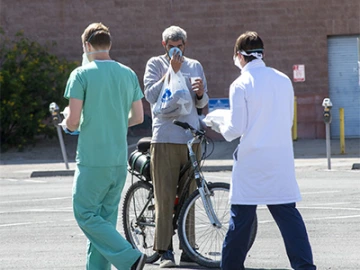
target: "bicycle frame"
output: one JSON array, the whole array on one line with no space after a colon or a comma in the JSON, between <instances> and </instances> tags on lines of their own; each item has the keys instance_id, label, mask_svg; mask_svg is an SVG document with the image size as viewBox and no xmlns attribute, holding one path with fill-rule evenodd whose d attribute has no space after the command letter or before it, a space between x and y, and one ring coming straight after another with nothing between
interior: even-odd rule
<instances>
[{"instance_id":1,"label":"bicycle frame","mask_svg":"<svg viewBox=\"0 0 360 270\"><path fill-rule=\"evenodd\" d=\"M174 202L174 210L172 219L174 232L178 231L180 243L184 252L195 262L208 268L219 268L222 245L221 241L225 236L229 219L229 210L223 205L229 193L230 184L224 183L217 183L207 182L201 170L202 162L206 159L207 145L211 140L206 137L204 131L194 129L187 123L174 121L175 124L191 132L192 138L187 141L188 160L180 170L179 177L181 187ZM152 263L160 259L160 254L153 250L153 245L155 238L156 216L153 186L148 172L142 173L145 160L138 158L142 162L136 163L138 159L129 159L130 172L132 176L132 182L134 176L140 180L130 186L124 198L124 205L122 210L123 224L126 237L133 245L148 255L147 263ZM137 146L138 152L149 154L150 140L142 140ZM251 240L249 244L249 250L255 239L257 227L257 219L255 219L252 226ZM134 158L139 156L133 155ZM213 241L209 240L209 236ZM198 142L200 147L197 147Z\"/></svg>"},{"instance_id":2,"label":"bicycle frame","mask_svg":"<svg viewBox=\"0 0 360 270\"><path fill-rule=\"evenodd\" d=\"M150 192L148 196L147 201L144 207L141 211L139 215L139 216L143 216L144 213L148 207L150 207L149 205L151 201L152 198L154 197L153 192L153 191ZM150 227L155 227L155 224L152 224L147 222L137 221L137 225L142 226L140 225L152 226ZM135 201L134 202L135 204Z\"/></svg>"},{"instance_id":3,"label":"bicycle frame","mask_svg":"<svg viewBox=\"0 0 360 270\"><path fill-rule=\"evenodd\" d=\"M194 176L205 210L207 215L212 225L221 228L222 226L221 222L220 222L215 213L209 196L211 196L210 192L208 188L207 182L202 175L200 167L197 161L196 155L192 148L193 144L198 140L202 141L205 133L196 130L186 123L187 124L176 121L174 121L174 124L178 125L184 128L189 130L193 134L193 138L187 142L187 146L189 153L190 162L192 167L194 171Z\"/></svg>"}]
</instances>

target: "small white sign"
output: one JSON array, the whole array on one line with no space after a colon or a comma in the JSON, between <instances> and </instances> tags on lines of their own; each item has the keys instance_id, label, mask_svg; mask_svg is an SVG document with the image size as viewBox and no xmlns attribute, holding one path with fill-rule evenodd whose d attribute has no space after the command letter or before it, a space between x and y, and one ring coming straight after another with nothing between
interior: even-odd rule
<instances>
[{"instance_id":1,"label":"small white sign","mask_svg":"<svg viewBox=\"0 0 360 270\"><path fill-rule=\"evenodd\" d=\"M305 80L305 66L303 65L293 65L293 81L296 82L304 82Z\"/></svg>"}]
</instances>

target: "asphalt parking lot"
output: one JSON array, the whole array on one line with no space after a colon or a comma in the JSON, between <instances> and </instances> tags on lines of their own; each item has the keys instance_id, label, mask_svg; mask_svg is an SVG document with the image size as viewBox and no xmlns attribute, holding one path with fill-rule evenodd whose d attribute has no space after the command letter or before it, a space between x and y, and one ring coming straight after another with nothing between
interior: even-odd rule
<instances>
[{"instance_id":1,"label":"asphalt parking lot","mask_svg":"<svg viewBox=\"0 0 360 270\"><path fill-rule=\"evenodd\" d=\"M71 195L72 177L53 177L31 178L27 176L19 177L13 177L1 167L2 173L0 179L0 269L85 269L86 239L74 221L71 206ZM333 161L333 169L330 171L323 167L324 159L305 159L296 161L296 168L299 185L304 199L298 205L307 226L308 231L314 254L314 259L319 269L326 269L359 270L360 232L360 170L350 170L354 159L350 159L340 162ZM290 269L280 234L266 207L259 205L258 212L259 224L258 233L254 244L248 255L246 263L247 269ZM230 178L230 171L206 172L205 175L208 180L214 182L228 182ZM179 269L205 269L196 265L178 266ZM159 269L158 264L144 266L146 270ZM180 252L176 250L176 259L178 263ZM118 228L121 230L121 220Z\"/></svg>"}]
</instances>

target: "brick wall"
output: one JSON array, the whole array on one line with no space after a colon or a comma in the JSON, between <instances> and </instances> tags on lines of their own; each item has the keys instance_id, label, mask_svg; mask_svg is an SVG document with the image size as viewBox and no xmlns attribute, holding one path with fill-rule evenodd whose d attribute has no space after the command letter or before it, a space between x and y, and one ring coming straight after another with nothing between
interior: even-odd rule
<instances>
[{"instance_id":1,"label":"brick wall","mask_svg":"<svg viewBox=\"0 0 360 270\"><path fill-rule=\"evenodd\" d=\"M183 27L188 32L188 41L186 53L189 57L198 59L203 65L208 80L209 96L214 97L227 97L229 84L238 76L239 72L232 60L234 43L239 34L247 30L257 31L265 42L266 64L282 71L292 78L292 65L304 63L306 71L306 82L294 83L295 93L298 98L298 138L321 138L325 137L321 103L323 98L328 96L327 59L327 36L332 35L360 34L360 0L254 0L250 1L236 0L184 0L180 1L166 0L153 1L147 0L119 0L95 1L73 0L0 0L0 24L10 38L19 30L23 30L26 36L43 44L49 41L56 41L57 45L54 51L57 55L65 57L70 60L81 60L82 49L80 35L89 23L100 21L109 26L113 37L112 57L129 66L138 74L141 85L146 62L152 56L162 54L161 35L163 29L173 24ZM149 114L149 106L144 100L145 110Z\"/></svg>"}]
</instances>

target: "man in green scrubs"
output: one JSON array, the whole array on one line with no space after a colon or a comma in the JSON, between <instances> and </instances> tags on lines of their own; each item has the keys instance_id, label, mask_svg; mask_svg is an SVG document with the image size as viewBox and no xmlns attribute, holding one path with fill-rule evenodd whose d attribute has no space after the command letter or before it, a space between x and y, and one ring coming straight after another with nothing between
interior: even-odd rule
<instances>
[{"instance_id":1,"label":"man in green scrubs","mask_svg":"<svg viewBox=\"0 0 360 270\"><path fill-rule=\"evenodd\" d=\"M111 59L109 55L111 44L111 36L108 28L101 23L93 23L87 27L81 37L84 51L82 66L75 69L71 74L68 80L64 96L69 100L69 114L65 120L66 125L65 132L80 131L78 141L76 160L77 166L74 179L73 192L73 210L77 223L88 239L87 260L86 270L111 270L111 263L118 269L130 269L139 270L144 268L146 256L132 246L116 229L116 224L120 197L126 180L127 170L127 127L139 124L143 122L142 92L136 75L130 68Z\"/></svg>"}]
</instances>

